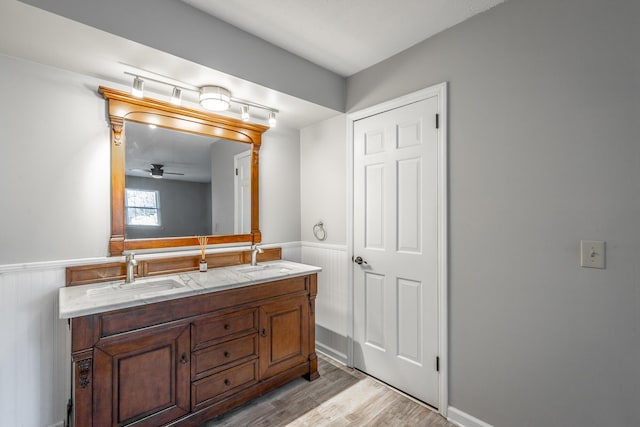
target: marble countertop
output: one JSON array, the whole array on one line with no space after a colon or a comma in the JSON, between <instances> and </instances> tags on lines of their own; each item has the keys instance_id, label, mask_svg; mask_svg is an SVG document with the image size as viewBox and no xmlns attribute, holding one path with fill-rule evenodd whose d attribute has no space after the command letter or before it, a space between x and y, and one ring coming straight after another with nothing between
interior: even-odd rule
<instances>
[{"instance_id":1,"label":"marble countertop","mask_svg":"<svg viewBox=\"0 0 640 427\"><path fill-rule=\"evenodd\" d=\"M204 272L195 271L179 274L140 278L132 284L124 284L124 280L59 288L59 317L65 319L170 300L201 294L248 286L264 282L316 273L322 270L319 267L282 260L260 263L256 266L242 265L214 268Z\"/></svg>"}]
</instances>

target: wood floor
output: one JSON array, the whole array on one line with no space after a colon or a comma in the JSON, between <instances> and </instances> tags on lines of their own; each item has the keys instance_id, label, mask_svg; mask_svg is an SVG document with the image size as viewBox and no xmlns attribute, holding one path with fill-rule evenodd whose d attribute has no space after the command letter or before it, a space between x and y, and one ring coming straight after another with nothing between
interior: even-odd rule
<instances>
[{"instance_id":1,"label":"wood floor","mask_svg":"<svg viewBox=\"0 0 640 427\"><path fill-rule=\"evenodd\" d=\"M302 378L297 379L286 385L200 426L200 427L239 426L245 427L262 426L388 426L456 427L440 415L406 397L389 387L376 381L359 371L347 368L331 359L319 356L320 379L310 383Z\"/></svg>"}]
</instances>

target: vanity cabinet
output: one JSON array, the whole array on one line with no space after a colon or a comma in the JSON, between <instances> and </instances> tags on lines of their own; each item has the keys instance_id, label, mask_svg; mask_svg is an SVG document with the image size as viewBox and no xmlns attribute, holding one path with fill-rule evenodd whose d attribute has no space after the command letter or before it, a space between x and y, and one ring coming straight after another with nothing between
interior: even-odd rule
<instances>
[{"instance_id":1,"label":"vanity cabinet","mask_svg":"<svg viewBox=\"0 0 640 427\"><path fill-rule=\"evenodd\" d=\"M284 301L280 301L264 304L260 309L261 341L260 356L260 370L261 378L266 378L276 375L304 362L309 356L309 310L309 305L302 296Z\"/></svg>"},{"instance_id":2,"label":"vanity cabinet","mask_svg":"<svg viewBox=\"0 0 640 427\"><path fill-rule=\"evenodd\" d=\"M318 377L314 330L315 326L314 307L317 285L316 273L281 280L79 317L72 319L72 357L74 364L74 419L76 427L127 426L196 426L228 410L300 376L313 380Z\"/></svg>"},{"instance_id":3,"label":"vanity cabinet","mask_svg":"<svg viewBox=\"0 0 640 427\"><path fill-rule=\"evenodd\" d=\"M94 404L94 420L105 420L96 424L114 426L129 425L139 421L136 426L158 426L174 420L190 412L190 371L189 324L180 323L169 327L155 327L137 332L133 332L100 340L94 348L93 396Z\"/></svg>"}]
</instances>

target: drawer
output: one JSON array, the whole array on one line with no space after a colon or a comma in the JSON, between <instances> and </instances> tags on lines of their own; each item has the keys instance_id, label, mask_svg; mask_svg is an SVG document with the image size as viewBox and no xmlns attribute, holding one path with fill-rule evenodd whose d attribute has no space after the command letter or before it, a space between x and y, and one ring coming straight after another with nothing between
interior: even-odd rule
<instances>
[{"instance_id":1,"label":"drawer","mask_svg":"<svg viewBox=\"0 0 640 427\"><path fill-rule=\"evenodd\" d=\"M197 320L192 323L192 329L191 333L192 349L195 350L210 345L215 344L223 339L227 339L235 336L258 332L258 313L257 309L249 309L221 315L216 315Z\"/></svg>"},{"instance_id":2,"label":"drawer","mask_svg":"<svg viewBox=\"0 0 640 427\"><path fill-rule=\"evenodd\" d=\"M240 390L248 387L256 383L258 379L257 364L257 359L247 363L225 370L192 383L191 403L192 411L212 403L216 400L221 399Z\"/></svg>"},{"instance_id":3,"label":"drawer","mask_svg":"<svg viewBox=\"0 0 640 427\"><path fill-rule=\"evenodd\" d=\"M192 358L192 378L196 378L201 377L203 373L240 360L258 356L258 339L257 334L250 335L224 342L220 344L202 349L193 353Z\"/></svg>"}]
</instances>

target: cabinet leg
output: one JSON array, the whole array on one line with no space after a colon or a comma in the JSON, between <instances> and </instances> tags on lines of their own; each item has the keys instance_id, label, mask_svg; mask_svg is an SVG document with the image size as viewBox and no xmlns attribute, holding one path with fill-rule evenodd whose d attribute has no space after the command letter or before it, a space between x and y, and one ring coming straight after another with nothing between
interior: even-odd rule
<instances>
[{"instance_id":1,"label":"cabinet leg","mask_svg":"<svg viewBox=\"0 0 640 427\"><path fill-rule=\"evenodd\" d=\"M319 378L320 376L318 369L317 355L314 351L309 357L309 373L304 375L304 378L311 382Z\"/></svg>"}]
</instances>

